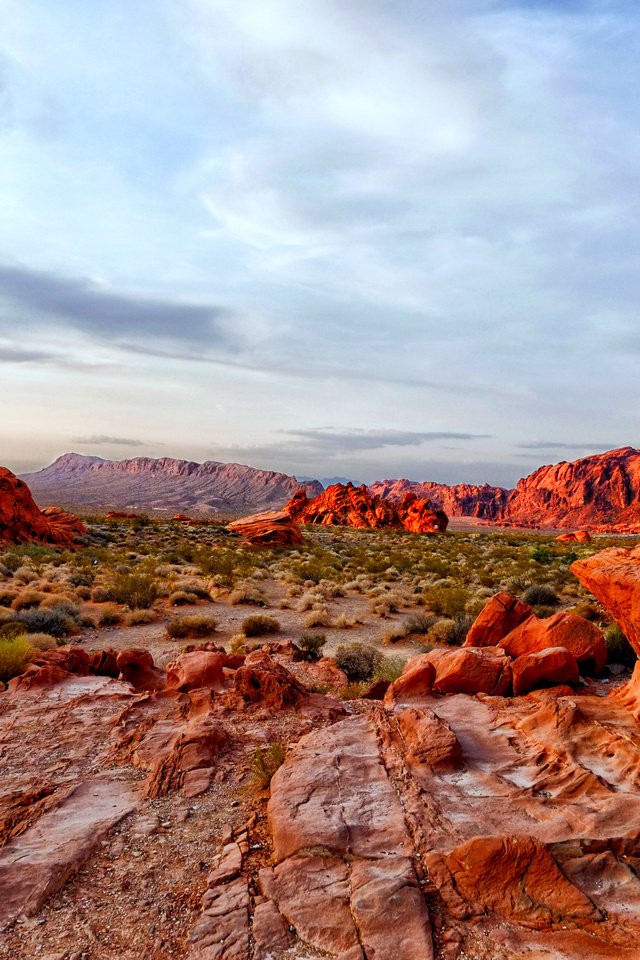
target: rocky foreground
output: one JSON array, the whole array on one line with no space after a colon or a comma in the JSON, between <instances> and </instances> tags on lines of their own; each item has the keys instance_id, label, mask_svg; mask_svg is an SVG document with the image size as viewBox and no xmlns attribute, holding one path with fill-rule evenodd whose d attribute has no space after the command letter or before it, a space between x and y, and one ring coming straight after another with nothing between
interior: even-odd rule
<instances>
[{"instance_id":1,"label":"rocky foreground","mask_svg":"<svg viewBox=\"0 0 640 960\"><path fill-rule=\"evenodd\" d=\"M524 602L500 593L482 611L462 648L440 648L411 660L399 680L347 704L310 689L333 686L331 661L300 665L285 642L241 657L209 644L187 650L161 671L144 649L93 653L71 647L46 651L0 695L0 746L4 763L0 794L0 924L7 957L227 960L430 960L636 958L640 956L640 666L630 681L612 690L589 678L603 667L602 635L591 623L568 613L540 620ZM640 550L610 549L574 565L575 572L613 613L639 651ZM273 778L267 807L250 774L260 756L259 775L282 743L290 747Z\"/></svg>"}]
</instances>

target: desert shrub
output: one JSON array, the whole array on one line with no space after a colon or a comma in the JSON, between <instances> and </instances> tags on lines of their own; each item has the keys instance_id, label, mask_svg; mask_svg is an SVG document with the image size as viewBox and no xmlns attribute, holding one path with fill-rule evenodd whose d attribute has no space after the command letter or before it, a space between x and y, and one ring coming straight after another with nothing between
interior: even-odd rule
<instances>
[{"instance_id":1,"label":"desert shrub","mask_svg":"<svg viewBox=\"0 0 640 960\"><path fill-rule=\"evenodd\" d=\"M46 633L56 637L66 637L76 629L76 624L73 618L69 617L63 610L53 609L30 609L22 611L17 615L17 619L24 624L29 633Z\"/></svg>"},{"instance_id":2,"label":"desert shrub","mask_svg":"<svg viewBox=\"0 0 640 960\"><path fill-rule=\"evenodd\" d=\"M239 605L244 604L258 606L265 606L265 602L264 598L257 588L253 584L247 583L240 583L230 593L228 599L230 604L235 605Z\"/></svg>"},{"instance_id":3,"label":"desert shrub","mask_svg":"<svg viewBox=\"0 0 640 960\"><path fill-rule=\"evenodd\" d=\"M197 584L189 583L183 583L178 585L178 588L194 596L200 600L211 601L211 594L203 587Z\"/></svg>"},{"instance_id":4,"label":"desert shrub","mask_svg":"<svg viewBox=\"0 0 640 960\"><path fill-rule=\"evenodd\" d=\"M169 595L168 600L169 605L173 606L194 605L196 604L198 599L193 593L182 590L174 591Z\"/></svg>"},{"instance_id":5,"label":"desert shrub","mask_svg":"<svg viewBox=\"0 0 640 960\"><path fill-rule=\"evenodd\" d=\"M34 581L38 579L38 575L31 567L21 566L14 570L14 579L26 584Z\"/></svg>"},{"instance_id":6,"label":"desert shrub","mask_svg":"<svg viewBox=\"0 0 640 960\"><path fill-rule=\"evenodd\" d=\"M132 609L147 609L152 606L158 595L158 586L152 576L139 573L122 573L115 577L108 587L110 599L120 604L127 606Z\"/></svg>"},{"instance_id":7,"label":"desert shrub","mask_svg":"<svg viewBox=\"0 0 640 960\"><path fill-rule=\"evenodd\" d=\"M393 644L406 638L408 632L405 625L401 624L387 631L382 638L382 642L386 644Z\"/></svg>"},{"instance_id":8,"label":"desert shrub","mask_svg":"<svg viewBox=\"0 0 640 960\"><path fill-rule=\"evenodd\" d=\"M17 591L14 589L0 589L0 605L10 606L17 595Z\"/></svg>"},{"instance_id":9,"label":"desert shrub","mask_svg":"<svg viewBox=\"0 0 640 960\"><path fill-rule=\"evenodd\" d=\"M450 637L448 642L452 645L461 646L465 641L470 628L473 622L474 618L467 615L453 617L453 628L450 632Z\"/></svg>"},{"instance_id":10,"label":"desert shrub","mask_svg":"<svg viewBox=\"0 0 640 960\"><path fill-rule=\"evenodd\" d=\"M42 601L46 599L46 595L39 591L31 589L26 589L14 597L10 607L15 610L29 609L39 607Z\"/></svg>"},{"instance_id":11,"label":"desert shrub","mask_svg":"<svg viewBox=\"0 0 640 960\"><path fill-rule=\"evenodd\" d=\"M3 566L10 572L14 572L20 568L22 564L22 558L17 554L13 552L10 552L3 554L2 559Z\"/></svg>"},{"instance_id":12,"label":"desert shrub","mask_svg":"<svg viewBox=\"0 0 640 960\"><path fill-rule=\"evenodd\" d=\"M128 612L124 615L124 620L127 626L134 626L152 623L157 621L158 618L156 613L152 610L146 609L135 609Z\"/></svg>"},{"instance_id":13,"label":"desert shrub","mask_svg":"<svg viewBox=\"0 0 640 960\"><path fill-rule=\"evenodd\" d=\"M241 626L241 630L246 637L256 637L279 632L280 628L280 623L276 618L263 615L253 615L244 619Z\"/></svg>"},{"instance_id":14,"label":"desert shrub","mask_svg":"<svg viewBox=\"0 0 640 960\"><path fill-rule=\"evenodd\" d=\"M265 789L269 787L272 777L282 764L284 762L286 749L282 743L276 742L271 744L267 750L258 747L254 755L251 766L253 779L257 786L261 789Z\"/></svg>"},{"instance_id":15,"label":"desert shrub","mask_svg":"<svg viewBox=\"0 0 640 960\"><path fill-rule=\"evenodd\" d=\"M230 652L234 654L242 654L247 652L247 637L243 634L236 634L230 639L229 646Z\"/></svg>"},{"instance_id":16,"label":"desert shrub","mask_svg":"<svg viewBox=\"0 0 640 960\"><path fill-rule=\"evenodd\" d=\"M27 638L30 645L36 650L41 651L45 651L56 648L58 644L57 643L56 638L49 634L43 633L35 633L33 634L28 634Z\"/></svg>"},{"instance_id":17,"label":"desert shrub","mask_svg":"<svg viewBox=\"0 0 640 960\"><path fill-rule=\"evenodd\" d=\"M313 609L303 618L303 624L305 628L310 629L316 627L327 627L331 625L331 619L328 611L326 607L320 606Z\"/></svg>"},{"instance_id":18,"label":"desert shrub","mask_svg":"<svg viewBox=\"0 0 640 960\"><path fill-rule=\"evenodd\" d=\"M628 666L632 666L636 661L636 654L628 639L617 624L613 624L606 629L604 634L608 657L608 661L612 663L619 663Z\"/></svg>"},{"instance_id":19,"label":"desert shrub","mask_svg":"<svg viewBox=\"0 0 640 960\"><path fill-rule=\"evenodd\" d=\"M552 554L549 548L539 544L532 548L529 555L532 560L540 564L549 564L553 558Z\"/></svg>"},{"instance_id":20,"label":"desert shrub","mask_svg":"<svg viewBox=\"0 0 640 960\"><path fill-rule=\"evenodd\" d=\"M193 614L175 618L167 625L166 629L168 636L174 639L193 639L207 636L216 631L217 627L217 622L213 617L203 614Z\"/></svg>"},{"instance_id":21,"label":"desert shrub","mask_svg":"<svg viewBox=\"0 0 640 960\"><path fill-rule=\"evenodd\" d=\"M394 656L383 656L380 661L374 672L374 679L379 680L385 680L392 682L399 678L403 672L407 662L405 658Z\"/></svg>"},{"instance_id":22,"label":"desert shrub","mask_svg":"<svg viewBox=\"0 0 640 960\"><path fill-rule=\"evenodd\" d=\"M335 656L335 661L338 667L346 674L349 681L362 681L369 680L382 662L382 654L371 645L360 643L354 643L346 645L342 645L337 648Z\"/></svg>"},{"instance_id":23,"label":"desert shrub","mask_svg":"<svg viewBox=\"0 0 640 960\"><path fill-rule=\"evenodd\" d=\"M124 614L118 605L114 603L105 603L97 612L97 619L100 626L109 626L116 625L122 622Z\"/></svg>"},{"instance_id":24,"label":"desert shrub","mask_svg":"<svg viewBox=\"0 0 640 960\"><path fill-rule=\"evenodd\" d=\"M296 645L303 655L304 659L312 661L320 658L322 649L326 643L326 636L323 634L304 634L297 643Z\"/></svg>"},{"instance_id":25,"label":"desert shrub","mask_svg":"<svg viewBox=\"0 0 640 960\"><path fill-rule=\"evenodd\" d=\"M94 575L92 571L82 570L83 571L77 570L69 573L66 578L68 583L75 587L92 587L94 580Z\"/></svg>"},{"instance_id":26,"label":"desert shrub","mask_svg":"<svg viewBox=\"0 0 640 960\"><path fill-rule=\"evenodd\" d=\"M555 591L551 586L543 584L533 584L524 591L521 598L526 602L532 605L552 606L556 606L561 602Z\"/></svg>"},{"instance_id":27,"label":"desert shrub","mask_svg":"<svg viewBox=\"0 0 640 960\"><path fill-rule=\"evenodd\" d=\"M0 637L0 681L6 682L22 673L34 655L34 651L25 635L18 635L11 637Z\"/></svg>"},{"instance_id":28,"label":"desert shrub","mask_svg":"<svg viewBox=\"0 0 640 960\"><path fill-rule=\"evenodd\" d=\"M405 629L407 634L427 634L437 621L437 617L430 614L419 612L408 617L404 623Z\"/></svg>"},{"instance_id":29,"label":"desert shrub","mask_svg":"<svg viewBox=\"0 0 640 960\"><path fill-rule=\"evenodd\" d=\"M338 629L349 629L355 626L356 622L357 622L355 618L346 616L345 614L340 614L337 618L335 622L335 627Z\"/></svg>"},{"instance_id":30,"label":"desert shrub","mask_svg":"<svg viewBox=\"0 0 640 960\"><path fill-rule=\"evenodd\" d=\"M423 602L425 607L437 614L448 617L452 617L463 614L466 605L469 599L469 594L464 588L455 586L434 586L426 587L423 593Z\"/></svg>"},{"instance_id":31,"label":"desert shrub","mask_svg":"<svg viewBox=\"0 0 640 960\"><path fill-rule=\"evenodd\" d=\"M582 602L577 604L566 612L579 616L592 622L599 622L606 618L606 616L601 608L596 604L588 602Z\"/></svg>"},{"instance_id":32,"label":"desert shrub","mask_svg":"<svg viewBox=\"0 0 640 960\"><path fill-rule=\"evenodd\" d=\"M110 594L106 587L102 586L95 586L91 591L90 597L93 603L104 603L110 601Z\"/></svg>"},{"instance_id":33,"label":"desert shrub","mask_svg":"<svg viewBox=\"0 0 640 960\"><path fill-rule=\"evenodd\" d=\"M337 692L339 699L347 701L350 700L360 699L370 686L369 681L353 681L340 688Z\"/></svg>"},{"instance_id":34,"label":"desert shrub","mask_svg":"<svg viewBox=\"0 0 640 960\"><path fill-rule=\"evenodd\" d=\"M28 632L25 625L15 620L11 620L0 625L0 638L8 640L13 639L18 636L24 636Z\"/></svg>"}]
</instances>

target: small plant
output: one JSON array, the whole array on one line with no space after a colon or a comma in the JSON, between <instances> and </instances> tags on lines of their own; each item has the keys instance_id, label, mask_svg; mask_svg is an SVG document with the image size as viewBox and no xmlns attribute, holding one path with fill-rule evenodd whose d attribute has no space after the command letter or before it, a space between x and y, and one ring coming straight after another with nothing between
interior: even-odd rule
<instances>
[{"instance_id":1,"label":"small plant","mask_svg":"<svg viewBox=\"0 0 640 960\"><path fill-rule=\"evenodd\" d=\"M280 631L280 623L276 618L257 614L248 617L243 620L241 627L243 634L247 637L257 637L276 633Z\"/></svg>"},{"instance_id":2,"label":"small plant","mask_svg":"<svg viewBox=\"0 0 640 960\"><path fill-rule=\"evenodd\" d=\"M464 588L455 586L432 586L425 588L423 594L423 605L436 614L448 617L452 617L463 614L467 603L470 598L468 593Z\"/></svg>"},{"instance_id":3,"label":"small plant","mask_svg":"<svg viewBox=\"0 0 640 960\"><path fill-rule=\"evenodd\" d=\"M296 645L303 655L303 659L311 661L318 660L321 656L321 652L326 642L326 636L323 634L305 634L300 639Z\"/></svg>"},{"instance_id":4,"label":"small plant","mask_svg":"<svg viewBox=\"0 0 640 960\"><path fill-rule=\"evenodd\" d=\"M636 661L636 654L628 639L617 624L613 624L606 629L604 635L608 658L608 662L622 664L626 666L632 666Z\"/></svg>"},{"instance_id":5,"label":"small plant","mask_svg":"<svg viewBox=\"0 0 640 960\"><path fill-rule=\"evenodd\" d=\"M105 603L97 612L98 624L101 626L110 626L120 624L123 618L123 612L117 604L113 603Z\"/></svg>"},{"instance_id":6,"label":"small plant","mask_svg":"<svg viewBox=\"0 0 640 960\"><path fill-rule=\"evenodd\" d=\"M392 682L398 679L402 674L407 662L405 658L394 656L383 656L373 675L375 680L384 680Z\"/></svg>"},{"instance_id":7,"label":"small plant","mask_svg":"<svg viewBox=\"0 0 640 960\"><path fill-rule=\"evenodd\" d=\"M425 613L417 613L408 617L404 623L406 634L411 634L426 635L430 631L437 621L437 616Z\"/></svg>"},{"instance_id":8,"label":"small plant","mask_svg":"<svg viewBox=\"0 0 640 960\"><path fill-rule=\"evenodd\" d=\"M540 564L547 564L551 562L552 558L552 554L548 547L541 545L536 545L530 552L530 558L534 561Z\"/></svg>"},{"instance_id":9,"label":"small plant","mask_svg":"<svg viewBox=\"0 0 640 960\"><path fill-rule=\"evenodd\" d=\"M118 603L133 609L141 608L146 609L152 606L158 595L158 588L154 578L146 574L134 573L125 573L117 576L107 588L111 599Z\"/></svg>"},{"instance_id":10,"label":"small plant","mask_svg":"<svg viewBox=\"0 0 640 960\"><path fill-rule=\"evenodd\" d=\"M241 583L234 588L229 595L229 604L236 605L244 604L258 606L265 606L265 602L264 598L259 591L254 585L246 583Z\"/></svg>"},{"instance_id":11,"label":"small plant","mask_svg":"<svg viewBox=\"0 0 640 960\"><path fill-rule=\"evenodd\" d=\"M310 629L316 627L328 627L331 623L330 615L326 607L319 607L311 610L303 619L303 624L305 628Z\"/></svg>"},{"instance_id":12,"label":"small plant","mask_svg":"<svg viewBox=\"0 0 640 960\"><path fill-rule=\"evenodd\" d=\"M336 652L335 659L337 666L346 674L349 681L363 681L370 680L376 670L380 666L382 659L382 654L372 646L361 643L353 643L346 645L339 646Z\"/></svg>"},{"instance_id":13,"label":"small plant","mask_svg":"<svg viewBox=\"0 0 640 960\"><path fill-rule=\"evenodd\" d=\"M560 603L560 599L553 588L544 584L533 584L524 591L522 598L525 602L533 605L552 606L556 606Z\"/></svg>"},{"instance_id":14,"label":"small plant","mask_svg":"<svg viewBox=\"0 0 640 960\"><path fill-rule=\"evenodd\" d=\"M197 596L193 593L182 590L178 590L171 593L168 598L169 605L174 606L195 605L198 600Z\"/></svg>"},{"instance_id":15,"label":"small plant","mask_svg":"<svg viewBox=\"0 0 640 960\"><path fill-rule=\"evenodd\" d=\"M275 773L284 762L286 749L281 742L275 742L265 751L259 747L256 750L252 762L252 772L253 778L256 784L260 789L264 790L268 788Z\"/></svg>"},{"instance_id":16,"label":"small plant","mask_svg":"<svg viewBox=\"0 0 640 960\"><path fill-rule=\"evenodd\" d=\"M34 650L24 634L11 637L0 637L0 681L6 682L21 674L34 656Z\"/></svg>"},{"instance_id":17,"label":"small plant","mask_svg":"<svg viewBox=\"0 0 640 960\"><path fill-rule=\"evenodd\" d=\"M124 618L126 625L131 626L141 625L156 622L157 616L154 611L147 609L134 609L125 614Z\"/></svg>"},{"instance_id":18,"label":"small plant","mask_svg":"<svg viewBox=\"0 0 640 960\"><path fill-rule=\"evenodd\" d=\"M20 612L16 618L26 627L28 633L46 633L56 637L64 637L77 630L77 625L74 619L68 616L65 611L54 607L50 609L28 609Z\"/></svg>"},{"instance_id":19,"label":"small plant","mask_svg":"<svg viewBox=\"0 0 640 960\"><path fill-rule=\"evenodd\" d=\"M204 637L209 635L216 631L217 627L217 622L213 617L203 614L194 614L177 617L167 624L166 630L169 637L173 639L194 639Z\"/></svg>"}]
</instances>

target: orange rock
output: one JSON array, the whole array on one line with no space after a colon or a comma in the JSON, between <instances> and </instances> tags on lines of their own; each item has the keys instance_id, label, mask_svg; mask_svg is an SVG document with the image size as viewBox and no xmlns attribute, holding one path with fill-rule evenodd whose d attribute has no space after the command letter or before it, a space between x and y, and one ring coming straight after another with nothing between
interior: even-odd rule
<instances>
[{"instance_id":1,"label":"orange rock","mask_svg":"<svg viewBox=\"0 0 640 960\"><path fill-rule=\"evenodd\" d=\"M265 512L240 519L231 523L226 527L230 531L239 534L251 544L260 546L283 545L290 546L304 543L299 527L286 512Z\"/></svg>"},{"instance_id":2,"label":"orange rock","mask_svg":"<svg viewBox=\"0 0 640 960\"><path fill-rule=\"evenodd\" d=\"M410 659L405 667L401 676L389 686L384 698L385 707L390 707L397 703L406 703L415 700L421 701L431 696L433 683L436 675L435 668L427 653Z\"/></svg>"},{"instance_id":3,"label":"orange rock","mask_svg":"<svg viewBox=\"0 0 640 960\"><path fill-rule=\"evenodd\" d=\"M618 548L606 549L586 559L575 561L570 568L580 582L595 596L616 621L637 653L640 657L640 546L629 550Z\"/></svg>"},{"instance_id":4,"label":"orange rock","mask_svg":"<svg viewBox=\"0 0 640 960\"><path fill-rule=\"evenodd\" d=\"M166 689L174 689L182 692L204 687L220 691L224 689L226 685L225 669L239 667L244 661L243 657L230 656L225 653L201 651L196 651L184 653L167 665Z\"/></svg>"},{"instance_id":5,"label":"orange rock","mask_svg":"<svg viewBox=\"0 0 640 960\"><path fill-rule=\"evenodd\" d=\"M592 538L588 532L583 530L579 530L574 532L568 532L560 535L555 538L557 542L590 542Z\"/></svg>"},{"instance_id":6,"label":"orange rock","mask_svg":"<svg viewBox=\"0 0 640 960\"><path fill-rule=\"evenodd\" d=\"M511 664L509 659L500 647L470 647L457 649L437 649L426 655L435 667L436 677L433 686L433 693L460 693L473 694L482 693L490 695L504 696L510 691L512 676Z\"/></svg>"},{"instance_id":7,"label":"orange rock","mask_svg":"<svg viewBox=\"0 0 640 960\"><path fill-rule=\"evenodd\" d=\"M286 668L261 651L247 657L243 666L239 667L234 676L234 687L238 694L247 702L260 704L274 711L296 706L308 696L304 688Z\"/></svg>"},{"instance_id":8,"label":"orange rock","mask_svg":"<svg viewBox=\"0 0 640 960\"><path fill-rule=\"evenodd\" d=\"M0 543L19 543L36 542L58 546L71 546L86 530L84 524L71 514L66 513L57 507L47 507L43 512L38 508L27 485L7 469L0 467Z\"/></svg>"},{"instance_id":9,"label":"orange rock","mask_svg":"<svg viewBox=\"0 0 640 960\"><path fill-rule=\"evenodd\" d=\"M165 676L163 672L154 666L153 657L148 650L141 648L132 648L119 651L116 658L116 663L121 675L122 679L129 683L137 690L155 691L164 689L165 683Z\"/></svg>"},{"instance_id":10,"label":"orange rock","mask_svg":"<svg viewBox=\"0 0 640 960\"><path fill-rule=\"evenodd\" d=\"M419 709L412 708L404 710L396 716L406 748L406 755L408 763L420 765L425 764L436 770L455 768L461 762L461 752L460 745L454 733L445 721L440 718L431 710L425 708Z\"/></svg>"},{"instance_id":11,"label":"orange rock","mask_svg":"<svg viewBox=\"0 0 640 960\"><path fill-rule=\"evenodd\" d=\"M601 672L607 661L607 653L603 633L597 626L584 618L573 614L560 612L546 619L540 619L533 615L512 631L500 642L500 646L514 659L530 653L554 647L564 647L573 654L578 663L589 669Z\"/></svg>"},{"instance_id":12,"label":"orange rock","mask_svg":"<svg viewBox=\"0 0 640 960\"><path fill-rule=\"evenodd\" d=\"M514 695L523 695L536 688L568 683L577 683L579 676L578 664L573 654L563 647L555 647L520 656L512 663Z\"/></svg>"},{"instance_id":13,"label":"orange rock","mask_svg":"<svg viewBox=\"0 0 640 960\"><path fill-rule=\"evenodd\" d=\"M532 614L531 606L506 592L501 592L494 595L480 612L469 630L464 646L480 647L497 646L503 638Z\"/></svg>"},{"instance_id":14,"label":"orange rock","mask_svg":"<svg viewBox=\"0 0 640 960\"><path fill-rule=\"evenodd\" d=\"M366 486L355 487L352 483L331 485L324 492L310 500L304 491L297 493L288 504L285 509L294 520L304 524L315 524L335 526L349 526L357 528L403 528L418 533L433 533L445 531L449 521L443 511L434 509L429 501L419 498L409 492L398 505L372 494Z\"/></svg>"},{"instance_id":15,"label":"orange rock","mask_svg":"<svg viewBox=\"0 0 640 960\"><path fill-rule=\"evenodd\" d=\"M61 682L72 675L85 676L89 673L89 657L85 650L78 647L66 646L39 653L20 676L13 678L8 685L9 690L25 690L38 686L51 686Z\"/></svg>"},{"instance_id":16,"label":"orange rock","mask_svg":"<svg viewBox=\"0 0 640 960\"><path fill-rule=\"evenodd\" d=\"M446 903L459 915L479 915L490 912L529 928L537 929L579 921L599 921L602 916L589 899L563 875L544 844L530 837L505 836L476 838L466 842L447 854L427 854L426 863L431 877Z\"/></svg>"}]
</instances>

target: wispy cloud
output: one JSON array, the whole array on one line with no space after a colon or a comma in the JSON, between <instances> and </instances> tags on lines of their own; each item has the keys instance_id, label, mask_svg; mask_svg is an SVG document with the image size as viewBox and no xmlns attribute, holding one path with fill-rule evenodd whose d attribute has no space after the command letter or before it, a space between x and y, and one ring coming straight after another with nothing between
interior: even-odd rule
<instances>
[{"instance_id":1,"label":"wispy cloud","mask_svg":"<svg viewBox=\"0 0 640 960\"><path fill-rule=\"evenodd\" d=\"M465 441L488 438L489 434L478 434L444 431L440 432L426 431L381 430L317 428L313 429L283 430L279 432L293 439L294 444L320 450L328 456L337 456L349 452L378 450L390 447L411 447L443 440L452 440Z\"/></svg>"},{"instance_id":2,"label":"wispy cloud","mask_svg":"<svg viewBox=\"0 0 640 960\"><path fill-rule=\"evenodd\" d=\"M92 436L82 437L72 437L70 442L75 444L95 446L110 445L134 447L146 446L144 442L138 439L97 434Z\"/></svg>"},{"instance_id":3,"label":"wispy cloud","mask_svg":"<svg viewBox=\"0 0 640 960\"><path fill-rule=\"evenodd\" d=\"M516 444L517 449L534 451L555 450L580 451L604 451L615 449L618 445L612 442L605 443L597 442L587 442L583 443L540 440L531 441L531 442Z\"/></svg>"}]
</instances>

